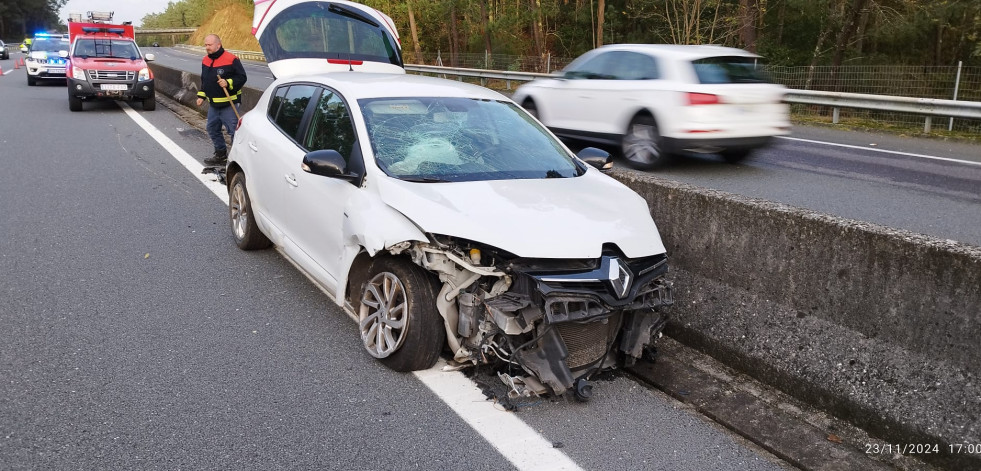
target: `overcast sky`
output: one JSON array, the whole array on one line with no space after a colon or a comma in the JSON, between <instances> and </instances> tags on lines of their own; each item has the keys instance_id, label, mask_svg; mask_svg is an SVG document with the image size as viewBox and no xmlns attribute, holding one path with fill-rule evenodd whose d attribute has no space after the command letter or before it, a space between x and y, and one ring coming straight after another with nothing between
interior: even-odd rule
<instances>
[{"instance_id":1,"label":"overcast sky","mask_svg":"<svg viewBox=\"0 0 981 471\"><path fill-rule=\"evenodd\" d=\"M60 12L59 19L66 23L70 13L80 13L84 21L87 11L114 12L113 19L114 24L129 21L137 27L141 26L143 17L148 14L162 13L167 7L170 0L69 0Z\"/></svg>"}]
</instances>

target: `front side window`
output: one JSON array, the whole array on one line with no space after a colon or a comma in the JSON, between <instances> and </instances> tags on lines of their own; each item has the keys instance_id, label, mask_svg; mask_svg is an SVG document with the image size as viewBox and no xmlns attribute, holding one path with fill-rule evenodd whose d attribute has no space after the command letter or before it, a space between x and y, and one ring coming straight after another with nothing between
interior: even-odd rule
<instances>
[{"instance_id":1,"label":"front side window","mask_svg":"<svg viewBox=\"0 0 981 471\"><path fill-rule=\"evenodd\" d=\"M565 178L582 175L585 171L557 140L514 104L507 102L464 98L413 97L405 98L363 99L358 102L364 117L376 163L387 175L404 180L434 182L516 179Z\"/></svg>"},{"instance_id":2,"label":"front side window","mask_svg":"<svg viewBox=\"0 0 981 471\"><path fill-rule=\"evenodd\" d=\"M569 66L565 71L565 77L571 79L611 80L615 78L611 73L610 55L606 53L599 53L580 61L576 61Z\"/></svg>"},{"instance_id":3,"label":"front side window","mask_svg":"<svg viewBox=\"0 0 981 471\"><path fill-rule=\"evenodd\" d=\"M332 149L338 151L346 160L350 159L351 152L356 138L348 109L344 101L337 95L330 91L324 91L314 111L306 138L302 144L308 151Z\"/></svg>"}]
</instances>

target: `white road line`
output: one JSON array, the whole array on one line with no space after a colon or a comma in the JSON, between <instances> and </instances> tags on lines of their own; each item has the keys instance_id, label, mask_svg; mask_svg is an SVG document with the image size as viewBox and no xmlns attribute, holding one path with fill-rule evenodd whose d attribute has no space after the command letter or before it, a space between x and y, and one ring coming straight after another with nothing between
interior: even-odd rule
<instances>
[{"instance_id":1,"label":"white road line","mask_svg":"<svg viewBox=\"0 0 981 471\"><path fill-rule=\"evenodd\" d=\"M514 414L495 407L471 381L458 371L441 371L445 363L441 360L436 366L428 370L414 372L415 376L456 412L460 418L466 422L516 467L523 470L581 470L577 464Z\"/></svg>"},{"instance_id":2,"label":"white road line","mask_svg":"<svg viewBox=\"0 0 981 471\"><path fill-rule=\"evenodd\" d=\"M582 470L577 464L514 414L497 408L471 381L458 371L442 371L445 362L441 361L429 370L414 372L415 376L518 469L532 471L577 471ZM129 116L182 165L227 205L228 201L227 189L208 175L200 174L204 166L151 124L125 102L117 102Z\"/></svg>"},{"instance_id":3,"label":"white road line","mask_svg":"<svg viewBox=\"0 0 981 471\"><path fill-rule=\"evenodd\" d=\"M812 140L785 136L777 136L778 138L803 142L827 145L832 146L863 150L900 155L952 162L981 166L981 162L955 159L912 153L867 147Z\"/></svg>"}]
</instances>

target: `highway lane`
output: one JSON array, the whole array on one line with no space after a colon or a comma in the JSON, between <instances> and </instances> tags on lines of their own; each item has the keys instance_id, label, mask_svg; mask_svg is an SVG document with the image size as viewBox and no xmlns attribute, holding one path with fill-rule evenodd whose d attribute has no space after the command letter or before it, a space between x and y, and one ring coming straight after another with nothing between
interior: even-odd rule
<instances>
[{"instance_id":1,"label":"highway lane","mask_svg":"<svg viewBox=\"0 0 981 471\"><path fill-rule=\"evenodd\" d=\"M859 220L974 245L981 244L981 145L936 139L909 137L877 133L845 131L828 127L796 126L789 138L779 139L772 147L759 151L750 159L738 165L723 164L717 156L707 155L678 158L672 165L656 172L658 176L695 185L783 203L846 218ZM200 57L186 49L154 48L160 63L169 67L198 72ZM246 61L250 86L264 88L273 78L264 64ZM571 147L582 147L581 143L569 143Z\"/></svg>"},{"instance_id":2,"label":"highway lane","mask_svg":"<svg viewBox=\"0 0 981 471\"><path fill-rule=\"evenodd\" d=\"M471 427L415 376L388 371L362 351L355 324L275 251L243 252L234 247L227 224L227 207L171 151L114 102L88 103L82 113L69 113L64 85L27 86L22 69L0 78L0 166L0 385L0 461L5 469L142 469L205 468L262 469L289 468L346 469L530 469L513 451L532 442L491 443L478 427ZM495 414L517 416L547 444L525 454L561 453L574 464L568 469L788 469L784 464L662 394L615 375L598 383L594 400L587 405L563 400L530 403L516 414L492 410L482 421L494 427ZM208 138L165 108L145 113L136 106L136 114L197 161L211 153Z\"/></svg>"}]
</instances>

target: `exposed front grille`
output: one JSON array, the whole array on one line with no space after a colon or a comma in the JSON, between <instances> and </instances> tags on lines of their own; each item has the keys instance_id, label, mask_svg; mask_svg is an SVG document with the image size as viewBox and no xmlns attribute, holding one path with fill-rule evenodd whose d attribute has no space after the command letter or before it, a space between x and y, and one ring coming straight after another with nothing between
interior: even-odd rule
<instances>
[{"instance_id":1,"label":"exposed front grille","mask_svg":"<svg viewBox=\"0 0 981 471\"><path fill-rule=\"evenodd\" d=\"M90 70L89 73L92 80L108 80L131 81L135 78L135 71L107 70Z\"/></svg>"},{"instance_id":2,"label":"exposed front grille","mask_svg":"<svg viewBox=\"0 0 981 471\"><path fill-rule=\"evenodd\" d=\"M600 321L585 323L578 323L568 322L554 324L568 351L566 362L571 370L594 362L602 358L606 353L608 343L618 323L619 314Z\"/></svg>"}]
</instances>

